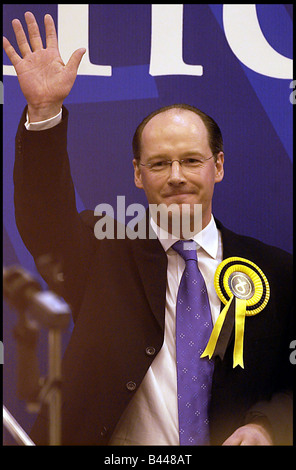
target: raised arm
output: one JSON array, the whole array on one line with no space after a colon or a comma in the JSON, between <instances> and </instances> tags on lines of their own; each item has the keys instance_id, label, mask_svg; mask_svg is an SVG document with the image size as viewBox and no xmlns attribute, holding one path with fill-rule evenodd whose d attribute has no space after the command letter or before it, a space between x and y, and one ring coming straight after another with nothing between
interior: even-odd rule
<instances>
[{"instance_id":1,"label":"raised arm","mask_svg":"<svg viewBox=\"0 0 296 470\"><path fill-rule=\"evenodd\" d=\"M34 16L31 12L25 12L25 18L28 30L29 43L21 22L17 19L12 20L12 24L21 56L16 51L7 38L3 37L3 46L5 51L16 71L21 89L25 97L28 104L28 110L30 122L36 122L45 120L56 115L60 110L64 100L69 94L76 79L77 71L85 50L84 48L79 49L74 52L65 66L62 60L59 51L56 31L53 19L49 14L45 15L44 20L46 35L46 47L44 48L40 34L38 25Z\"/></svg>"},{"instance_id":2,"label":"raised arm","mask_svg":"<svg viewBox=\"0 0 296 470\"><path fill-rule=\"evenodd\" d=\"M77 213L74 188L67 151L67 111L64 107L62 120L53 128L36 132L32 132L25 127L26 116L23 112L16 136L16 155L14 169L14 195L16 223L23 242L37 263L41 256L47 255L60 264L64 275L63 295L73 308L73 315L78 310L83 295L84 283L95 248L95 239L92 226L89 222L88 211L81 216ZM12 23L21 57L5 37L4 48L16 70L20 86L28 104L29 122L36 122L45 120L58 114L66 97L70 92L75 80L84 49L77 49L65 66L59 54L56 31L51 15L45 15L46 41L46 48L43 48L38 26L33 13L27 12L25 16L29 34L30 46L20 21L15 19ZM48 279L42 274L48 284Z\"/></svg>"}]
</instances>

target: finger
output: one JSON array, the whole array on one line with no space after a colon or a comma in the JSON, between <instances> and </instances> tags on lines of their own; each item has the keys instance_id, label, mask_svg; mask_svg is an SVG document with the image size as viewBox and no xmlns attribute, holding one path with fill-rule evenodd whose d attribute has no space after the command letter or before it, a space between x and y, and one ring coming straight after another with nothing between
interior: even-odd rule
<instances>
[{"instance_id":1,"label":"finger","mask_svg":"<svg viewBox=\"0 0 296 470\"><path fill-rule=\"evenodd\" d=\"M3 37L3 47L9 59L14 67L16 66L18 62L22 60L21 58L17 53L14 48L6 37Z\"/></svg>"},{"instance_id":2,"label":"finger","mask_svg":"<svg viewBox=\"0 0 296 470\"><path fill-rule=\"evenodd\" d=\"M43 48L42 40L40 34L39 28L34 15L30 12L26 12L25 14L25 18L27 25L29 36L31 47L33 51L40 50Z\"/></svg>"},{"instance_id":3,"label":"finger","mask_svg":"<svg viewBox=\"0 0 296 470\"><path fill-rule=\"evenodd\" d=\"M236 433L233 434L229 437L223 442L222 446L237 446L241 445L242 440L238 433L234 432Z\"/></svg>"},{"instance_id":4,"label":"finger","mask_svg":"<svg viewBox=\"0 0 296 470\"><path fill-rule=\"evenodd\" d=\"M58 49L58 42L56 30L54 22L52 17L48 14L46 14L44 18L45 29L46 33L46 46L49 48L54 48Z\"/></svg>"},{"instance_id":5,"label":"finger","mask_svg":"<svg viewBox=\"0 0 296 470\"><path fill-rule=\"evenodd\" d=\"M66 66L69 71L72 72L77 72L79 65L86 50L85 48L81 48L73 52Z\"/></svg>"},{"instance_id":6,"label":"finger","mask_svg":"<svg viewBox=\"0 0 296 470\"><path fill-rule=\"evenodd\" d=\"M30 46L29 46L26 35L24 31L21 22L17 19L12 20L12 24L16 39L19 49L23 57L27 54L31 52Z\"/></svg>"}]
</instances>

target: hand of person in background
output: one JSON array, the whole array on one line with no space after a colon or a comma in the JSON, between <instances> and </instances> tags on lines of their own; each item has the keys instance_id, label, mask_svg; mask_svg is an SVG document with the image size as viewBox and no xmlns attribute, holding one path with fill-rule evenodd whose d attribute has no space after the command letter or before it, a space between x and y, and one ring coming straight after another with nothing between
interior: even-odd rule
<instances>
[{"instance_id":1,"label":"hand of person in background","mask_svg":"<svg viewBox=\"0 0 296 470\"><path fill-rule=\"evenodd\" d=\"M60 110L64 100L70 92L76 79L78 67L85 52L84 48L78 49L73 53L66 65L62 61L59 51L56 31L53 19L50 14L45 15L44 20L46 36L46 48L43 47L38 25L34 16L31 12L26 12L25 16L28 32L30 45L28 41L21 22L17 19L12 20L12 24L21 57L15 50L6 37L3 38L3 46L6 53L16 71L21 89L25 97L28 104L28 110L30 122L36 122L48 119L58 114Z\"/></svg>"},{"instance_id":2,"label":"hand of person in background","mask_svg":"<svg viewBox=\"0 0 296 470\"><path fill-rule=\"evenodd\" d=\"M267 428L260 424L254 423L250 423L237 429L222 445L225 446L244 446L248 445L253 446L269 446L273 445L272 438Z\"/></svg>"}]
</instances>

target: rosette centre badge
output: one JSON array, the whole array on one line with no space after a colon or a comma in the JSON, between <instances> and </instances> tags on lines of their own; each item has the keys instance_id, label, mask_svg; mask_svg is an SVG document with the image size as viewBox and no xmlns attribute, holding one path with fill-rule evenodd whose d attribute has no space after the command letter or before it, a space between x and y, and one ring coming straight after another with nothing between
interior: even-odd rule
<instances>
[{"instance_id":1,"label":"rosette centre badge","mask_svg":"<svg viewBox=\"0 0 296 470\"><path fill-rule=\"evenodd\" d=\"M216 291L219 298L225 305L216 322L207 346L201 357L207 357L218 356L223 359L232 331L234 325L235 329L235 339L233 355L233 367L239 365L244 369L243 354L244 328L245 324L245 316L255 315L264 309L269 299L270 293L269 284L264 274L258 266L249 260L237 257L225 259L219 266L216 271L214 281Z\"/></svg>"},{"instance_id":2,"label":"rosette centre badge","mask_svg":"<svg viewBox=\"0 0 296 470\"><path fill-rule=\"evenodd\" d=\"M229 278L229 287L232 293L238 298L247 300L253 297L254 291L254 285L251 278L246 274L242 272L238 272L236 271L230 275Z\"/></svg>"}]
</instances>

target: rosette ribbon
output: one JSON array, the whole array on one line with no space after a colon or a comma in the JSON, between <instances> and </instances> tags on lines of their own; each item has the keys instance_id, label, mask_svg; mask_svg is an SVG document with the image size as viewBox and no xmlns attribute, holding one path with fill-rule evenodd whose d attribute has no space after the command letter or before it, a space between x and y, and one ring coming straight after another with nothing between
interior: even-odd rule
<instances>
[{"instance_id":1,"label":"rosette ribbon","mask_svg":"<svg viewBox=\"0 0 296 470\"><path fill-rule=\"evenodd\" d=\"M269 284L264 274L259 267L252 262L243 258L235 257L225 259L219 266L215 272L214 282L215 288L218 296L225 306L218 317L207 345L201 357L213 357L218 356L223 360L224 355L234 329L233 369L237 366L244 368L243 351L245 323L245 317L255 315L264 309L268 301L270 294Z\"/></svg>"}]
</instances>

